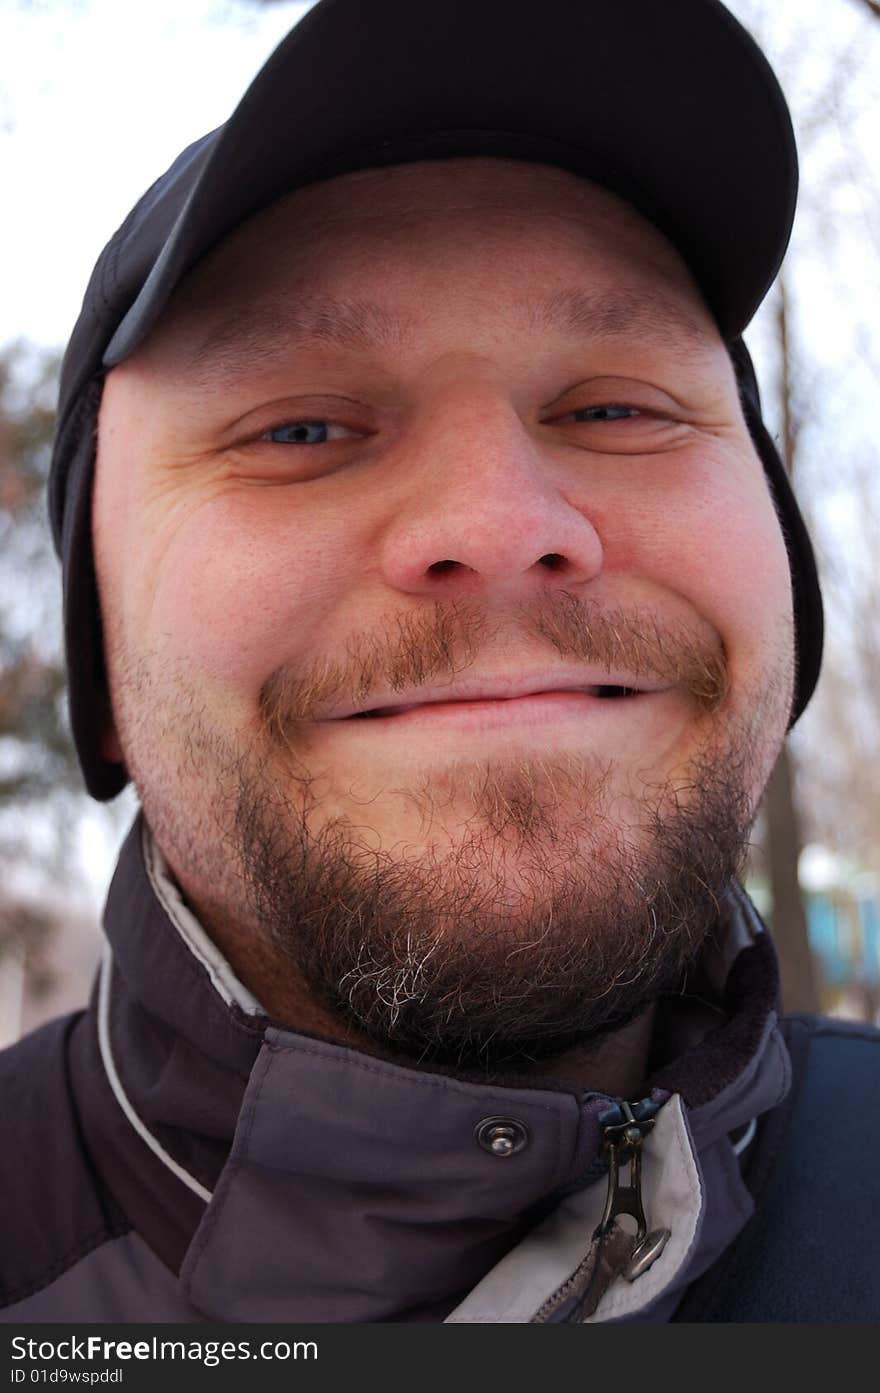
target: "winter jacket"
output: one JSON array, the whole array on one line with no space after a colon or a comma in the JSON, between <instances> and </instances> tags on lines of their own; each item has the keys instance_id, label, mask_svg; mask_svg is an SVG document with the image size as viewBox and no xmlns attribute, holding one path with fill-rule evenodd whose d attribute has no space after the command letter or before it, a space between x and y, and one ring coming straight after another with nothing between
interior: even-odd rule
<instances>
[{"instance_id":1,"label":"winter jacket","mask_svg":"<svg viewBox=\"0 0 880 1393\"><path fill-rule=\"evenodd\" d=\"M575 1080L501 1085L417 1069L283 1028L266 1017L181 900L144 822L137 820L121 853L105 913L107 947L90 1007L36 1032L0 1056L4 1127L0 1200L0 1322L323 1322L432 1321L464 1322L669 1321L755 1226L748 1166L791 1087L790 1059L777 1016L778 980L771 942L742 888L732 885L717 926L684 993L659 1003L647 1084L629 1108ZM649 1244L662 1251L638 1273L631 1272L630 1220L596 1240L608 1193L609 1147L635 1121ZM626 1208L626 1166L616 1198Z\"/></svg>"}]
</instances>

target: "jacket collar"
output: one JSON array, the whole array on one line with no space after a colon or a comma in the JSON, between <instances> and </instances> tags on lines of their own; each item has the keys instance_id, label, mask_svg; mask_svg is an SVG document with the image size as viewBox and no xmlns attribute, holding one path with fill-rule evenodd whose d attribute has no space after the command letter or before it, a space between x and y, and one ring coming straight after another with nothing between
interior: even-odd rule
<instances>
[{"instance_id":1,"label":"jacket collar","mask_svg":"<svg viewBox=\"0 0 880 1393\"><path fill-rule=\"evenodd\" d=\"M174 1259L188 1300L214 1320L529 1320L587 1250L605 1194L598 1164L602 1120L613 1100L590 1089L487 1085L402 1066L272 1025L179 899L144 825L137 822L124 847L108 900L106 927L111 949L101 983L102 1062L113 1096L115 1126L135 1169L163 1192L162 1205L187 1214ZM730 1135L776 1101L786 1084L785 1059L775 1031L776 980L772 949L742 891L734 889L712 948L703 957L701 991L717 994L711 1027L685 1020L689 1012L664 1010L666 1043L678 1035L643 1095L658 1121L645 1147L645 1203L649 1225L668 1227L672 1235L663 1256L637 1282L613 1284L594 1319L665 1318L683 1289L737 1233L751 1210ZM501 1157L479 1145L479 1124L498 1117L517 1123L528 1144Z\"/></svg>"}]
</instances>

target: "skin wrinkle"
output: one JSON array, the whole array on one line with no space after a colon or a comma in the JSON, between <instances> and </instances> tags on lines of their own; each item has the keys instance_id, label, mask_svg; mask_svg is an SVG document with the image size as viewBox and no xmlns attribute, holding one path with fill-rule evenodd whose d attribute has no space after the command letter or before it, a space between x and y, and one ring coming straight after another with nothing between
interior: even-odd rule
<instances>
[{"instance_id":1,"label":"skin wrinkle","mask_svg":"<svg viewBox=\"0 0 880 1393\"><path fill-rule=\"evenodd\" d=\"M102 405L95 497L95 546L115 728L148 822L186 899L242 979L280 1023L392 1057L481 1076L572 1076L612 1093L637 1086L649 1043L652 1002L679 985L739 867L758 799L786 729L793 674L791 592L784 546L761 467L743 422L728 356L686 270L662 237L616 199L558 170L477 159L339 178L289 197L236 232L184 283L145 349L109 374ZM668 689L606 723L605 715L498 734L378 734L382 722L321 718L469 672L504 674L564 663L638 675ZM281 447L249 446L225 480L227 418L303 391L345 398L351 357L271 339L289 313L324 305L321 333L386 331L381 384L357 377L375 408L373 433L307 456L319 473L268 490L250 486L249 470L293 468ZM620 449L613 427L546 426L539 404L573 397L571 383L594 378L646 381L656 358L659 393L695 402L680 433L649 432ZM224 394L195 394L187 354L211 341L238 375ZM240 311L271 302L264 340L250 339ZM361 307L343 326L328 304ZM670 336L675 318L690 326L692 341ZM415 326L409 347L396 334L408 321Z\"/></svg>"}]
</instances>

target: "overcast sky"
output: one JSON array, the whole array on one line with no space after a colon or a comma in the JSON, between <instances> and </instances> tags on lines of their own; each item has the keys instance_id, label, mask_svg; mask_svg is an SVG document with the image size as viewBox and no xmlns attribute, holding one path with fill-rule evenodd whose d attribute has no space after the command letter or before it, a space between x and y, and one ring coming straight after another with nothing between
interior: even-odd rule
<instances>
[{"instance_id":1,"label":"overcast sky","mask_svg":"<svg viewBox=\"0 0 880 1393\"><path fill-rule=\"evenodd\" d=\"M0 161L4 210L0 235L0 344L21 335L45 344L63 344L75 320L89 275L99 252L139 196L185 145L224 121L244 89L281 38L310 4L280 3L263 7L235 0L0 0L1 101Z\"/></svg>"}]
</instances>

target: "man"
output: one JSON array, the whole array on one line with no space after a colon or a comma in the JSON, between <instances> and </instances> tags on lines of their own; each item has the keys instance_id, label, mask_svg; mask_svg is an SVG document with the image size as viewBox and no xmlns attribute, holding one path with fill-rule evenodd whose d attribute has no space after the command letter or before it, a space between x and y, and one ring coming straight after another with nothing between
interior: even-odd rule
<instances>
[{"instance_id":1,"label":"man","mask_svg":"<svg viewBox=\"0 0 880 1393\"><path fill-rule=\"evenodd\" d=\"M4 1059L15 1129L3 1277L6 1320L586 1322L616 1320L834 1318L839 1284L805 1279L799 1254L768 1242L785 1211L771 1165L791 1124L791 1058L821 1053L800 1028L779 1029L773 950L736 877L756 807L788 727L810 699L821 655L821 608L810 544L761 415L741 333L777 270L791 228L794 149L782 95L759 52L718 3L447 4L431 8L323 0L286 39L225 127L189 149L139 204L99 261L65 363L51 499L64 570L73 727L90 791L107 799L132 778L143 806L109 892L106 954L91 1009L26 1041ZM841 1035L833 1061L846 1072L867 1043Z\"/></svg>"}]
</instances>

